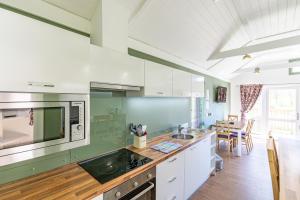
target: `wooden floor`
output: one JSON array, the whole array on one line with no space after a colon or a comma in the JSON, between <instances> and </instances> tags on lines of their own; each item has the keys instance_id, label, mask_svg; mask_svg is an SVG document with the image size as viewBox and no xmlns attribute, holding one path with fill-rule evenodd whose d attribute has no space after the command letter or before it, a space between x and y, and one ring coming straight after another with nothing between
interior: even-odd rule
<instances>
[{"instance_id":1,"label":"wooden floor","mask_svg":"<svg viewBox=\"0 0 300 200\"><path fill-rule=\"evenodd\" d=\"M248 155L246 154L246 150L243 145L243 153L242 157L229 157L225 152L227 151L221 149L219 153L224 159L224 168L222 171L218 172L216 176L210 178L191 198L191 200L273 200L272 188L265 142L267 141L263 138L255 137L254 140L254 148L252 152Z\"/></svg>"}]
</instances>

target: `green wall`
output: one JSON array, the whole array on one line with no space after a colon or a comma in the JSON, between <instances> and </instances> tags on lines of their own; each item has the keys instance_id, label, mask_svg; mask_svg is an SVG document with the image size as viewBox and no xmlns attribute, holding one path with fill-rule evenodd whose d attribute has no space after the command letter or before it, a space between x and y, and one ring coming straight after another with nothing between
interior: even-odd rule
<instances>
[{"instance_id":1,"label":"green wall","mask_svg":"<svg viewBox=\"0 0 300 200\"><path fill-rule=\"evenodd\" d=\"M100 154L120 148L132 143L132 137L127 129L129 122L147 124L150 138L163 133L167 130L174 128L179 124L190 121L190 98L154 98L134 97L130 98L105 96L99 93L91 93L91 143L90 145L66 151L37 158L2 167L0 167L0 184L25 177L45 171L70 163L96 156ZM229 83L224 82L209 76L203 75L205 78L205 89L209 89L210 93L210 110L211 116L205 116L204 122L205 126L209 126L217 119L222 119L229 109L229 103L214 103L215 93L216 86L225 86L229 89ZM128 54L138 57L156 62L176 68L184 70L197 74L201 74L170 62L130 49Z\"/></svg>"}]
</instances>

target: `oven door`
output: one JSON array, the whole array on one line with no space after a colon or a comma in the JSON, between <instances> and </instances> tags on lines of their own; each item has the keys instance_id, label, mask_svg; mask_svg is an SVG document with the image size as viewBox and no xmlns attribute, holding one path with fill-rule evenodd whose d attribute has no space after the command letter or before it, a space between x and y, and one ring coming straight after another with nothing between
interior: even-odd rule
<instances>
[{"instance_id":1,"label":"oven door","mask_svg":"<svg viewBox=\"0 0 300 200\"><path fill-rule=\"evenodd\" d=\"M70 125L69 121L70 111L70 102L12 102L10 103L0 103L0 156L8 155L53 145L69 142L70 140Z\"/></svg>"},{"instance_id":2,"label":"oven door","mask_svg":"<svg viewBox=\"0 0 300 200\"><path fill-rule=\"evenodd\" d=\"M155 182L147 182L138 188L129 193L120 199L121 200L155 200Z\"/></svg>"}]
</instances>

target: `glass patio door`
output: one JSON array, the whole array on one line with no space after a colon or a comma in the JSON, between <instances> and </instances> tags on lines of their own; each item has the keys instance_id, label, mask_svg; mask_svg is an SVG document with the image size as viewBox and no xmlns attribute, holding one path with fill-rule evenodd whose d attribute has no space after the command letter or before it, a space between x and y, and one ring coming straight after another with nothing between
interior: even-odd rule
<instances>
[{"instance_id":1,"label":"glass patio door","mask_svg":"<svg viewBox=\"0 0 300 200\"><path fill-rule=\"evenodd\" d=\"M272 130L274 134L285 135L294 135L299 133L299 88L293 87L277 87L273 88L269 88L267 95L267 118L268 130Z\"/></svg>"}]
</instances>

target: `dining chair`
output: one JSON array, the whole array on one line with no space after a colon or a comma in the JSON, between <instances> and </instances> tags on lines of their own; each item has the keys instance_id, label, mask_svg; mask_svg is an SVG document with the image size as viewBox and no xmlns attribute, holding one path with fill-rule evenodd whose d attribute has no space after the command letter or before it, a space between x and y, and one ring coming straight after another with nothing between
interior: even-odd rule
<instances>
[{"instance_id":1,"label":"dining chair","mask_svg":"<svg viewBox=\"0 0 300 200\"><path fill-rule=\"evenodd\" d=\"M232 132L231 130L228 122L220 121L216 121L216 129L217 141L217 145L218 151L220 148L220 141L225 141L228 145L228 153L232 152L233 148L233 138L231 134Z\"/></svg>"},{"instance_id":2,"label":"dining chair","mask_svg":"<svg viewBox=\"0 0 300 200\"><path fill-rule=\"evenodd\" d=\"M242 145L245 145L246 147L247 153L248 155L253 148L252 133L252 131L254 123L255 120L251 119L247 122L246 130L242 132ZM232 136L234 140L233 145L235 146L237 142L238 133L236 132L232 132L231 135Z\"/></svg>"},{"instance_id":3,"label":"dining chair","mask_svg":"<svg viewBox=\"0 0 300 200\"><path fill-rule=\"evenodd\" d=\"M228 115L228 121L233 122L238 122L238 115Z\"/></svg>"},{"instance_id":4,"label":"dining chair","mask_svg":"<svg viewBox=\"0 0 300 200\"><path fill-rule=\"evenodd\" d=\"M277 152L275 142L273 137L271 137L267 139L267 148L269 164L270 171L271 175L273 192L274 200L279 200L279 193L280 189L279 182L279 166Z\"/></svg>"},{"instance_id":5,"label":"dining chair","mask_svg":"<svg viewBox=\"0 0 300 200\"><path fill-rule=\"evenodd\" d=\"M250 119L248 123L250 123L249 126L250 126L248 132L249 141L249 145L251 150L253 149L253 143L252 136L252 132L255 121L254 119ZM248 124L247 127L248 129ZM246 130L247 132L247 129Z\"/></svg>"}]
</instances>

